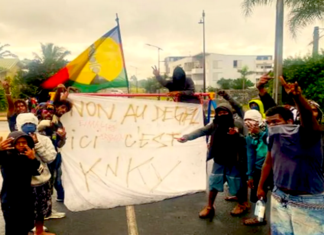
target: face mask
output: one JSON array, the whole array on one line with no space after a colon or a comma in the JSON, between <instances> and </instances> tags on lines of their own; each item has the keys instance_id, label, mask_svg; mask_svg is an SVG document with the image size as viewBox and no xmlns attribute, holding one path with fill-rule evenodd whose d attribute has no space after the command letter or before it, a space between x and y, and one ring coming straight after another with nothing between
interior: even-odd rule
<instances>
[{"instance_id":1,"label":"face mask","mask_svg":"<svg viewBox=\"0 0 324 235\"><path fill-rule=\"evenodd\" d=\"M232 119L231 115L222 115L220 116L216 116L215 120L220 127L228 127L233 126L233 117Z\"/></svg>"},{"instance_id":2,"label":"face mask","mask_svg":"<svg viewBox=\"0 0 324 235\"><path fill-rule=\"evenodd\" d=\"M250 108L253 110L255 110L260 111L258 106L254 106Z\"/></svg>"},{"instance_id":3,"label":"face mask","mask_svg":"<svg viewBox=\"0 0 324 235\"><path fill-rule=\"evenodd\" d=\"M22 127L22 131L27 134L31 133L35 133L36 131L36 125L31 123L26 123L28 124L24 124Z\"/></svg>"}]
</instances>

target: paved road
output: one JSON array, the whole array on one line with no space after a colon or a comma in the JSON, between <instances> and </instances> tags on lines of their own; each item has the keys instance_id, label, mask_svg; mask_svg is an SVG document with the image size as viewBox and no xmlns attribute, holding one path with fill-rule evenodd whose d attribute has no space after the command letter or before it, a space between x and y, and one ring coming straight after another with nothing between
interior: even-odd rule
<instances>
[{"instance_id":1,"label":"paved road","mask_svg":"<svg viewBox=\"0 0 324 235\"><path fill-rule=\"evenodd\" d=\"M212 222L202 220L198 218L198 213L204 206L206 202L206 193L197 193L199 194L190 195L151 204L135 206L135 210L138 229L138 235L233 235L241 235L256 234L254 235L268 234L269 226L255 227L247 227L242 225L242 218L247 217L246 215L236 218L232 217L229 213L236 203L224 201L225 193L219 194L216 204L216 216ZM50 230L58 235L119 235L129 235L127 225L126 211L124 207L107 210L93 210L75 213L68 211L61 203L54 203L54 208L67 213L67 217L63 219L57 220L47 221L46 225ZM2 213L0 213L0 235L4 235L4 225L2 217ZM7 122L0 122L0 132L8 131ZM19 220L16 225L19 226Z\"/></svg>"},{"instance_id":2,"label":"paved road","mask_svg":"<svg viewBox=\"0 0 324 235\"><path fill-rule=\"evenodd\" d=\"M229 235L268 234L269 226L257 227L247 227L242 224L242 219L249 215L245 215L237 218L230 216L229 212L235 205L235 203L223 201L225 194L220 194L217 200L217 209L215 219L211 222L203 220L198 218L198 213L206 203L206 193L200 193L199 194L191 195L156 203L144 205L135 206L136 216L139 235ZM69 212L60 204L59 209L67 212L67 218L59 220L54 220L46 222L51 231L61 235L98 235L102 234L109 235L128 235L125 207L106 210L93 210L75 213Z\"/></svg>"}]
</instances>

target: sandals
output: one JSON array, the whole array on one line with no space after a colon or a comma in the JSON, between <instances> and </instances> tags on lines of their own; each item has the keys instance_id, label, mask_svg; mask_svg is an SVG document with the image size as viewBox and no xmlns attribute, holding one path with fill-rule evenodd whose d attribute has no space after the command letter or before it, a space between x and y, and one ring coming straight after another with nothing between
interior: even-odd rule
<instances>
[{"instance_id":1,"label":"sandals","mask_svg":"<svg viewBox=\"0 0 324 235\"><path fill-rule=\"evenodd\" d=\"M237 216L241 215L247 211L248 211L248 209L247 205L243 204L237 204L237 206L229 213L233 216Z\"/></svg>"},{"instance_id":2,"label":"sandals","mask_svg":"<svg viewBox=\"0 0 324 235\"><path fill-rule=\"evenodd\" d=\"M247 219L243 221L243 224L247 226L253 226L266 225L267 223L267 221L265 220L262 222L258 221L257 218L249 218L251 219Z\"/></svg>"},{"instance_id":3,"label":"sandals","mask_svg":"<svg viewBox=\"0 0 324 235\"><path fill-rule=\"evenodd\" d=\"M215 215L215 208L213 207L208 207L208 206L204 208L199 214L199 218L204 219L210 219L211 222L212 220Z\"/></svg>"}]
</instances>

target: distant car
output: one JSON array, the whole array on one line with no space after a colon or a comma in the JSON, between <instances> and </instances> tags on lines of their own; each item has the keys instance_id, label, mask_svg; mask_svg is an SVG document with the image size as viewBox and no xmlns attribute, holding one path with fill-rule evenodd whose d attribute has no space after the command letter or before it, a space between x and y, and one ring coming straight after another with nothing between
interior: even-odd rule
<instances>
[{"instance_id":1,"label":"distant car","mask_svg":"<svg viewBox=\"0 0 324 235\"><path fill-rule=\"evenodd\" d=\"M112 89L108 92L111 94L123 94L125 93L121 90L116 89Z\"/></svg>"}]
</instances>

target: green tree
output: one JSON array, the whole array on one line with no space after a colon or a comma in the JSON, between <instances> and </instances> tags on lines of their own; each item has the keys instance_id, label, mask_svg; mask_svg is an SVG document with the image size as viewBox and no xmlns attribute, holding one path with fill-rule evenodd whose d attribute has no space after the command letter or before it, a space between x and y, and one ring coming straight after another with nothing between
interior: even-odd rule
<instances>
[{"instance_id":1,"label":"green tree","mask_svg":"<svg viewBox=\"0 0 324 235\"><path fill-rule=\"evenodd\" d=\"M138 86L144 88L147 94L148 93L157 93L158 90L162 88L162 87L158 82L155 77L151 78L148 78L143 80L139 80L138 82Z\"/></svg>"},{"instance_id":2,"label":"green tree","mask_svg":"<svg viewBox=\"0 0 324 235\"><path fill-rule=\"evenodd\" d=\"M67 56L71 54L71 52L62 47L56 46L52 43L49 43L45 44L41 43L41 53L39 56L37 53L33 53L35 57L35 59L43 64L51 64L56 63L61 61L65 61L66 56Z\"/></svg>"},{"instance_id":3,"label":"green tree","mask_svg":"<svg viewBox=\"0 0 324 235\"><path fill-rule=\"evenodd\" d=\"M232 87L232 85L233 79L229 79L221 78L221 79L217 81L218 86L219 85L221 89L231 89Z\"/></svg>"},{"instance_id":4,"label":"green tree","mask_svg":"<svg viewBox=\"0 0 324 235\"><path fill-rule=\"evenodd\" d=\"M233 81L233 89L243 89L243 90L247 88L252 87L254 85L249 79L248 81L248 76L256 73L254 72L249 70L248 66L243 66L242 69L238 70L238 71L240 74L240 78ZM238 87L242 87L243 88L238 88ZM241 86L240 84L241 81Z\"/></svg>"},{"instance_id":5,"label":"green tree","mask_svg":"<svg viewBox=\"0 0 324 235\"><path fill-rule=\"evenodd\" d=\"M288 21L289 29L293 36L296 36L296 32L312 23L316 20L322 20L324 16L324 4L323 0L284 0L284 4L289 11L288 15L289 15ZM278 1L270 0L243 0L242 5L243 10L246 16L249 16L252 12L253 8L258 5L270 5Z\"/></svg>"},{"instance_id":6,"label":"green tree","mask_svg":"<svg viewBox=\"0 0 324 235\"><path fill-rule=\"evenodd\" d=\"M245 78L240 78L233 80L233 81L231 85L231 88L234 89L245 89L251 87L255 86L254 85L254 83L252 83L249 79Z\"/></svg>"},{"instance_id":7,"label":"green tree","mask_svg":"<svg viewBox=\"0 0 324 235\"><path fill-rule=\"evenodd\" d=\"M39 54L34 53L35 59L26 64L24 69L28 72L19 72L12 82L11 87L19 87L14 90L14 95L21 98L32 97L39 97L43 101L44 99L47 100L49 90L43 90L40 86L42 82L56 73L63 67L67 64L67 60L64 59L70 52L61 47L56 46L51 43L47 44L41 44L41 50L42 54L38 55Z\"/></svg>"},{"instance_id":8,"label":"green tree","mask_svg":"<svg viewBox=\"0 0 324 235\"><path fill-rule=\"evenodd\" d=\"M210 86L209 87L208 86L206 90L208 91L206 92L217 92L217 88L215 88Z\"/></svg>"},{"instance_id":9,"label":"green tree","mask_svg":"<svg viewBox=\"0 0 324 235\"><path fill-rule=\"evenodd\" d=\"M5 48L11 46L8 44L2 44L4 45L0 45L0 58L11 57L17 57L16 55L12 53L8 50L5 50Z\"/></svg>"},{"instance_id":10,"label":"green tree","mask_svg":"<svg viewBox=\"0 0 324 235\"><path fill-rule=\"evenodd\" d=\"M301 87L303 92L307 99L311 99L319 103L321 107L324 107L324 55L323 53L315 57L309 55L302 57L291 57L284 60L283 67L283 73L286 80L290 82L295 82L296 80ZM284 98L284 102L290 103L292 101L285 94Z\"/></svg>"}]
</instances>

